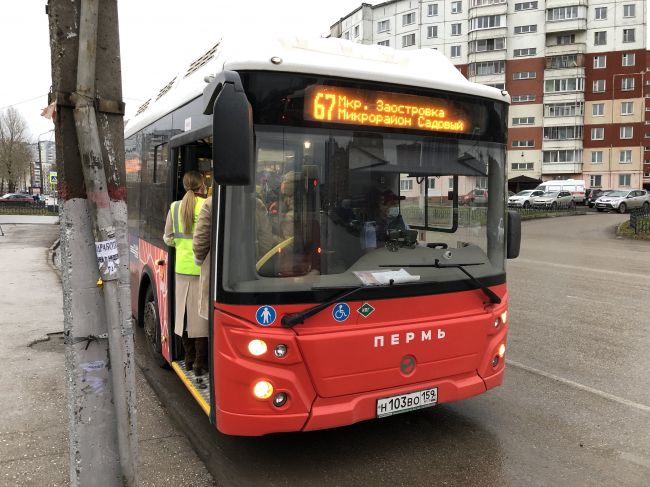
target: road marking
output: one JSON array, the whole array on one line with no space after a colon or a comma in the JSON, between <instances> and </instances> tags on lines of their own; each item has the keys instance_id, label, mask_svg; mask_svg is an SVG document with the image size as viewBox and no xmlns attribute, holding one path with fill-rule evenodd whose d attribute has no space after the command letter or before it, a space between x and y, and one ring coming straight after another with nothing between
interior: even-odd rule
<instances>
[{"instance_id":1,"label":"road marking","mask_svg":"<svg viewBox=\"0 0 650 487\"><path fill-rule=\"evenodd\" d=\"M630 277L646 279L650 280L649 276L645 274L631 273L618 271L606 270L593 267L578 266L549 262L527 259L518 258L511 263L527 263L573 270L582 271L588 270L592 272L597 272L626 277Z\"/></svg>"},{"instance_id":2,"label":"road marking","mask_svg":"<svg viewBox=\"0 0 650 487\"><path fill-rule=\"evenodd\" d=\"M520 363L509 359L505 360L508 365L516 367L534 374L542 376L559 382L572 387L594 394L606 399L646 412L650 412L650 406L634 402L609 393L569 380Z\"/></svg>"}]
</instances>

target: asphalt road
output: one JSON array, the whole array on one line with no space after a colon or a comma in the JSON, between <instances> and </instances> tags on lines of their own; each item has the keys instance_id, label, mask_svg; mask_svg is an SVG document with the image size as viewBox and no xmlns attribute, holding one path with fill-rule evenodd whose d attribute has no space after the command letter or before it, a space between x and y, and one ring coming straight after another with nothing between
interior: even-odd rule
<instances>
[{"instance_id":1,"label":"asphalt road","mask_svg":"<svg viewBox=\"0 0 650 487\"><path fill-rule=\"evenodd\" d=\"M178 420L219 485L412 485L601 486L606 485L647 486L650 478L650 363L650 242L616 239L612 230L626 215L591 213L587 215L524 222L521 258L508 262L510 298L508 364L504 385L481 396L459 402L328 431L275 435L259 438L227 437L216 432L171 372L152 367L138 355L151 383L163 396L169 412Z\"/></svg>"}]
</instances>

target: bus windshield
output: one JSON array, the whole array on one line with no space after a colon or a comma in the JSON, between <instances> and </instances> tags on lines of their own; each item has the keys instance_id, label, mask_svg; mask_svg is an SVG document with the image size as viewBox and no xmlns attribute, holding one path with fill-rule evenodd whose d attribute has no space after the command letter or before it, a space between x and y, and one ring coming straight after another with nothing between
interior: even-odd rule
<instances>
[{"instance_id":1,"label":"bus windshield","mask_svg":"<svg viewBox=\"0 0 650 487\"><path fill-rule=\"evenodd\" d=\"M223 259L221 265L223 289L229 293L273 293L351 287L381 283L386 271L398 271L398 282L412 285L464 278L456 271L408 266L434 263L445 255L453 263L470 264L478 278L502 274L504 269L505 151L503 144L432 136L288 127L256 126L256 178L254 187L227 187L224 197ZM463 197L471 193L477 195L471 201Z\"/></svg>"}]
</instances>

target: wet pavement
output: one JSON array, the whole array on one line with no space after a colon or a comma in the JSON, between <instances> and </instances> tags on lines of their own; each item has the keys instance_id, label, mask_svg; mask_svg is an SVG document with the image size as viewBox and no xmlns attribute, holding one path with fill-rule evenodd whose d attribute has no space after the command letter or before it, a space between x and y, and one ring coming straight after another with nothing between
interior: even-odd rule
<instances>
[{"instance_id":1,"label":"wet pavement","mask_svg":"<svg viewBox=\"0 0 650 487\"><path fill-rule=\"evenodd\" d=\"M0 237L0 352L3 358L0 378L0 486L63 486L69 483L69 462L67 432L68 415L65 388L62 299L60 279L48 261L48 249L59 235L59 225L9 224L2 223L4 235ZM138 426L141 486L214 486L213 479L139 371L136 371Z\"/></svg>"}]
</instances>

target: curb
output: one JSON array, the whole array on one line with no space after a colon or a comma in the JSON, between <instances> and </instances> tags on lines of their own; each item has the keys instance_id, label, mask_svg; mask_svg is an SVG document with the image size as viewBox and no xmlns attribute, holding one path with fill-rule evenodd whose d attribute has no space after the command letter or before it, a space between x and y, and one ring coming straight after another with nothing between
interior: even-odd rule
<instances>
[{"instance_id":1,"label":"curb","mask_svg":"<svg viewBox=\"0 0 650 487\"><path fill-rule=\"evenodd\" d=\"M55 257L60 248L60 240L58 237L53 244L48 248L48 263L53 270L58 276L60 280L62 276L61 271L55 264Z\"/></svg>"}]
</instances>

